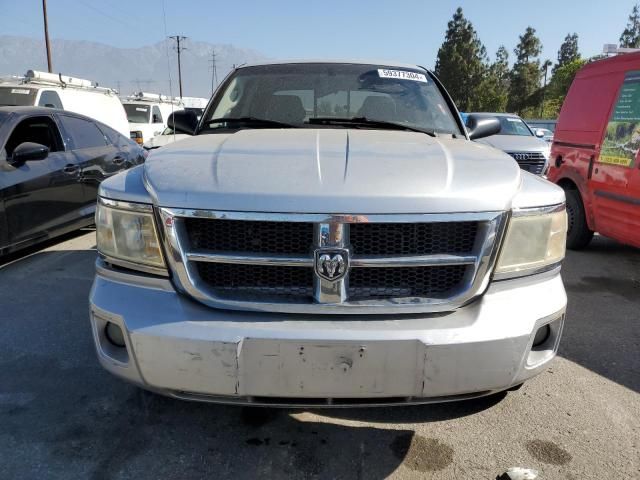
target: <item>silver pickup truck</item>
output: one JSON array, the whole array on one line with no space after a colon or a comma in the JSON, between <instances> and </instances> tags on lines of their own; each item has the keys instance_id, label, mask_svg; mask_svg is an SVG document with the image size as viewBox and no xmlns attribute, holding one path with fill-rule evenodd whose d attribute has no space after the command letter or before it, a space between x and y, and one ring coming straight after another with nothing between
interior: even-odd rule
<instances>
[{"instance_id":1,"label":"silver pickup truck","mask_svg":"<svg viewBox=\"0 0 640 480\"><path fill-rule=\"evenodd\" d=\"M466 129L447 92L432 73L416 65L352 62L290 62L243 66L234 70L219 87L199 122L187 112L174 114L173 129L193 136L154 151L143 165L102 182L96 215L98 267L90 298L90 317L99 360L108 371L143 388L182 399L256 405L336 406L413 404L471 398L515 388L544 369L556 354L565 316L566 296L559 270L565 249L567 223L563 190L521 169L507 153L470 141L499 131L497 119L470 117Z\"/></svg>"}]
</instances>

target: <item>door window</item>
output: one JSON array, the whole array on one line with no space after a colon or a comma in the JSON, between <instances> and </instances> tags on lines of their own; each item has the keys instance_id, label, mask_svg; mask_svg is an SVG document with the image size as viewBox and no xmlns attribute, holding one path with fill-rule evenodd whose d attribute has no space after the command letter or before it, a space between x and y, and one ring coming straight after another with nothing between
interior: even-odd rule
<instances>
[{"instance_id":1,"label":"door window","mask_svg":"<svg viewBox=\"0 0 640 480\"><path fill-rule=\"evenodd\" d=\"M110 143L116 146L122 146L128 144L128 139L118 132L107 126L99 123L98 127L103 133L107 139Z\"/></svg>"},{"instance_id":2,"label":"door window","mask_svg":"<svg viewBox=\"0 0 640 480\"><path fill-rule=\"evenodd\" d=\"M152 123L163 123L163 119L160 110L157 106L153 106L152 113Z\"/></svg>"},{"instance_id":3,"label":"door window","mask_svg":"<svg viewBox=\"0 0 640 480\"><path fill-rule=\"evenodd\" d=\"M43 107L63 109L62 103L57 93L54 91L43 90L45 91L42 91L38 105Z\"/></svg>"},{"instance_id":4,"label":"door window","mask_svg":"<svg viewBox=\"0 0 640 480\"><path fill-rule=\"evenodd\" d=\"M62 151L63 149L59 131L54 121L49 117L31 117L20 122L15 128L8 139L5 145L5 150L7 157L10 157L17 146L25 142L31 142L43 145L49 148L50 152Z\"/></svg>"},{"instance_id":5,"label":"door window","mask_svg":"<svg viewBox=\"0 0 640 480\"><path fill-rule=\"evenodd\" d=\"M100 130L93 122L79 118L65 115L60 115L60 120L63 126L65 133L65 143L73 145L73 149L79 149L99 147L103 147L108 144L104 135Z\"/></svg>"}]
</instances>

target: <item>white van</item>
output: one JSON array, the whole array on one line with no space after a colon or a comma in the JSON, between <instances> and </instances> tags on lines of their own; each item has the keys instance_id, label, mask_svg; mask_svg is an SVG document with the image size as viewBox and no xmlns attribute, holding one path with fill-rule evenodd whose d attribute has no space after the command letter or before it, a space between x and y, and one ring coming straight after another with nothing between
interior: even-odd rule
<instances>
[{"instance_id":1,"label":"white van","mask_svg":"<svg viewBox=\"0 0 640 480\"><path fill-rule=\"evenodd\" d=\"M0 81L0 106L39 106L62 109L88 116L101 122L128 137L129 129L125 112L116 90L99 86L91 81L62 75L29 70L24 77L11 77Z\"/></svg>"},{"instance_id":2,"label":"white van","mask_svg":"<svg viewBox=\"0 0 640 480\"><path fill-rule=\"evenodd\" d=\"M176 111L184 109L177 99L165 95L143 92L138 92L126 98L127 99L122 102L128 119L129 125L130 138L134 140L141 145L146 141L162 133L167 127L167 121L170 114Z\"/></svg>"}]
</instances>

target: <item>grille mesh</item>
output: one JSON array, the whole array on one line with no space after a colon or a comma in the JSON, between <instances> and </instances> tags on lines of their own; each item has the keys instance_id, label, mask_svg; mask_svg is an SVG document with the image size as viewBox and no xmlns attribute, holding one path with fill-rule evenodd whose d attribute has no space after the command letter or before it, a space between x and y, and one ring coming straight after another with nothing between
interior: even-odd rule
<instances>
[{"instance_id":1,"label":"grille mesh","mask_svg":"<svg viewBox=\"0 0 640 480\"><path fill-rule=\"evenodd\" d=\"M298 297L311 297L313 292L313 269L304 267L269 266L255 265L229 264L198 262L197 267L200 278L212 288L228 297L234 294L279 295Z\"/></svg>"},{"instance_id":2,"label":"grille mesh","mask_svg":"<svg viewBox=\"0 0 640 480\"><path fill-rule=\"evenodd\" d=\"M506 152L510 155L516 160L521 169L525 170L535 174L542 174L546 163L546 160L543 154L539 152Z\"/></svg>"},{"instance_id":3,"label":"grille mesh","mask_svg":"<svg viewBox=\"0 0 640 480\"><path fill-rule=\"evenodd\" d=\"M447 295L462 282L467 268L467 265L455 265L451 266L443 266L392 268L353 268L350 273L348 293L351 300L362 300L372 298L411 297L422 297L441 298Z\"/></svg>"},{"instance_id":4,"label":"grille mesh","mask_svg":"<svg viewBox=\"0 0 640 480\"><path fill-rule=\"evenodd\" d=\"M350 225L350 241L354 255L422 255L446 253L451 254L469 253L473 250L478 228L477 222L437 222L435 223L400 224L387 223L371 224L362 223Z\"/></svg>"},{"instance_id":5,"label":"grille mesh","mask_svg":"<svg viewBox=\"0 0 640 480\"><path fill-rule=\"evenodd\" d=\"M218 220L195 218L188 218L185 223L187 232L192 248L198 248L216 251L268 253L281 254L308 254L312 251L313 235L313 224L298 222L274 222L227 220Z\"/></svg>"},{"instance_id":6,"label":"grille mesh","mask_svg":"<svg viewBox=\"0 0 640 480\"><path fill-rule=\"evenodd\" d=\"M405 255L455 254L473 254L477 249L476 240L479 233L479 222L461 222L401 223L365 223L349 225L351 255L399 257ZM315 224L307 222L281 222L208 219L204 218L184 218L185 228L191 249L202 249L211 251L266 254L303 255L312 257ZM313 303L314 281L315 276L312 266L303 267L195 262L199 278L219 297L234 300L258 301L276 297L273 301ZM459 293L461 288L467 287L474 265L436 265L425 267L351 267L348 276L348 300L361 301L412 297L444 299Z\"/></svg>"}]
</instances>

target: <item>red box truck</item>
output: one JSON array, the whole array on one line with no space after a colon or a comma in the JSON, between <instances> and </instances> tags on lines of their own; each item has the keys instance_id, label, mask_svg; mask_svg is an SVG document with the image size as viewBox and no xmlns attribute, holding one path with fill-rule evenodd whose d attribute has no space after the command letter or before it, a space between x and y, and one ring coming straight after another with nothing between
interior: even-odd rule
<instances>
[{"instance_id":1,"label":"red box truck","mask_svg":"<svg viewBox=\"0 0 640 480\"><path fill-rule=\"evenodd\" d=\"M569 225L567 244L569 248L578 249L586 246L595 232L633 246L640 247L640 97L640 52L616 56L587 64L577 73L562 107L554 137L551 153L551 165L548 178L566 190Z\"/></svg>"}]
</instances>

